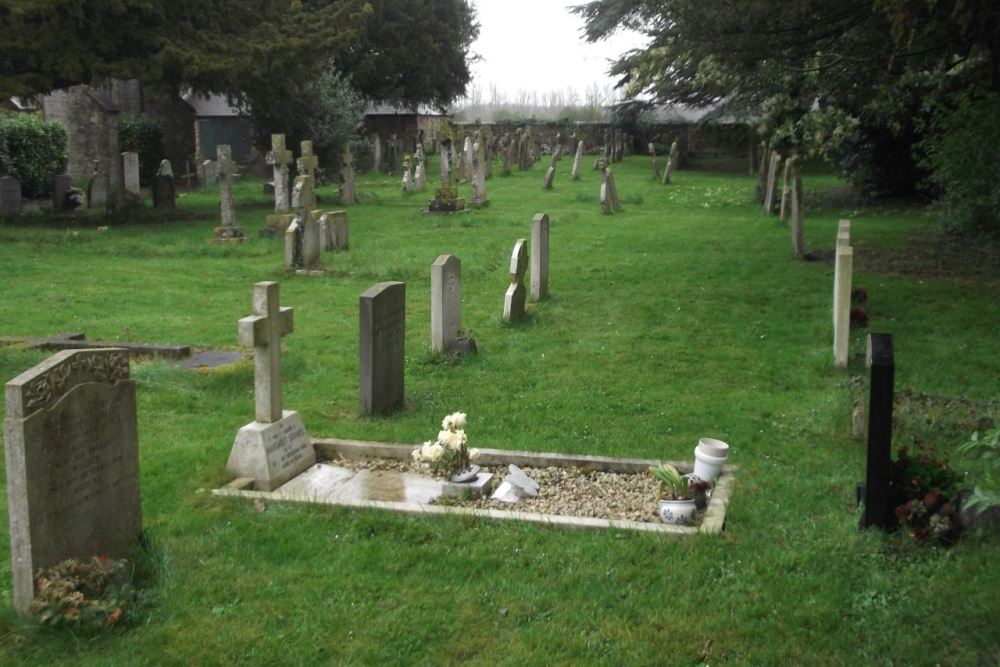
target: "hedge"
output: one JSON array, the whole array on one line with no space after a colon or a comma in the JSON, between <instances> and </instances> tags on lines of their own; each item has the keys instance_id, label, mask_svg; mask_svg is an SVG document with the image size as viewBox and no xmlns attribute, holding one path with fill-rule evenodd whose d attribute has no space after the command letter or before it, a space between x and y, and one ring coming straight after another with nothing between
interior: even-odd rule
<instances>
[{"instance_id":1,"label":"hedge","mask_svg":"<svg viewBox=\"0 0 1000 667\"><path fill-rule=\"evenodd\" d=\"M65 172L67 161L67 136L63 127L56 122L47 122L32 114L0 115L0 173L12 176L19 180L24 198L43 198L51 196L54 176Z\"/></svg>"}]
</instances>

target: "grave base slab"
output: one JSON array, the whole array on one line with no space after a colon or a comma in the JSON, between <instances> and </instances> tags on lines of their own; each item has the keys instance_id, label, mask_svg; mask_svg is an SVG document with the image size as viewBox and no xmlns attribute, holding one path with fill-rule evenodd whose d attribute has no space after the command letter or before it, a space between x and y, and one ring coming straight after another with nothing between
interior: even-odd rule
<instances>
[{"instance_id":1,"label":"grave base slab","mask_svg":"<svg viewBox=\"0 0 1000 667\"><path fill-rule=\"evenodd\" d=\"M273 491L315 464L316 452L297 412L285 410L281 419L272 423L251 422L238 431L227 465L227 471L236 477L252 478L256 489L260 491Z\"/></svg>"}]
</instances>

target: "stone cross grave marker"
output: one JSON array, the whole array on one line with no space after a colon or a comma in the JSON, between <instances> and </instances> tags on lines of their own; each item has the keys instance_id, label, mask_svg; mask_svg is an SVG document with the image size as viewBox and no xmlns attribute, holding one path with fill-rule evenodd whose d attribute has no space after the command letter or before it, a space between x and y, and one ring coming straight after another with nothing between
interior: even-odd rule
<instances>
[{"instance_id":1,"label":"stone cross grave marker","mask_svg":"<svg viewBox=\"0 0 1000 667\"><path fill-rule=\"evenodd\" d=\"M531 298L536 301L540 300L548 296L549 252L549 230L550 224L548 214L538 213L532 218L530 259L531 267Z\"/></svg>"},{"instance_id":2,"label":"stone cross grave marker","mask_svg":"<svg viewBox=\"0 0 1000 667\"><path fill-rule=\"evenodd\" d=\"M140 185L140 178L139 155L135 152L123 152L121 155L123 167L123 173L124 187L126 192L136 196L141 196Z\"/></svg>"},{"instance_id":3,"label":"stone cross grave marker","mask_svg":"<svg viewBox=\"0 0 1000 667\"><path fill-rule=\"evenodd\" d=\"M16 178L9 176L4 176L0 178L0 215L15 215L20 213L22 202L21 187L20 183Z\"/></svg>"},{"instance_id":4,"label":"stone cross grave marker","mask_svg":"<svg viewBox=\"0 0 1000 667\"><path fill-rule=\"evenodd\" d=\"M582 157L584 148L584 144L582 140L579 140L577 144L571 175L572 180L579 180L580 176L580 170L582 161Z\"/></svg>"},{"instance_id":5,"label":"stone cross grave marker","mask_svg":"<svg viewBox=\"0 0 1000 667\"><path fill-rule=\"evenodd\" d=\"M363 414L389 414L403 407L404 392L405 332L405 282L383 282L372 286L359 297L360 320L359 361L359 379L360 409Z\"/></svg>"},{"instance_id":6,"label":"stone cross grave marker","mask_svg":"<svg viewBox=\"0 0 1000 667\"><path fill-rule=\"evenodd\" d=\"M72 177L68 174L60 174L53 177L53 195L52 200L53 208L53 212L58 213L65 211L71 208L69 200L69 193L72 186ZM0 200L4 199L1 191L0 193ZM2 203L0 203L0 210L2 210ZM2 190L2 185L0 185L0 190Z\"/></svg>"},{"instance_id":7,"label":"stone cross grave marker","mask_svg":"<svg viewBox=\"0 0 1000 667\"><path fill-rule=\"evenodd\" d=\"M14 608L25 615L34 597L34 575L37 569L53 566L66 559L88 559L93 556L124 557L135 544L142 530L135 383L129 377L128 353L120 348L61 351L6 384L6 410L4 433Z\"/></svg>"},{"instance_id":8,"label":"stone cross grave marker","mask_svg":"<svg viewBox=\"0 0 1000 667\"><path fill-rule=\"evenodd\" d=\"M312 178L313 189L310 195L312 197L306 205L311 209L316 207L315 193L316 175L316 170L319 165L318 157L314 153L313 141L309 140L305 140L300 143L301 156L297 161L297 168L300 175L306 175Z\"/></svg>"},{"instance_id":9,"label":"stone cross grave marker","mask_svg":"<svg viewBox=\"0 0 1000 667\"><path fill-rule=\"evenodd\" d=\"M217 148L217 162L216 167L219 184L221 219L221 226L215 229L214 240L218 242L232 242L245 240L244 232L235 225L235 203L233 187L233 180L237 173L237 166L231 156L231 146L221 143Z\"/></svg>"},{"instance_id":10,"label":"stone cross grave marker","mask_svg":"<svg viewBox=\"0 0 1000 667\"><path fill-rule=\"evenodd\" d=\"M239 478L253 478L255 490L272 491L316 463L316 456L311 441L297 412L283 409L280 339L293 331L293 308L279 306L279 285L275 282L259 282L253 286L253 315L241 318L238 324L239 341L241 345L254 348L255 404L255 420L239 429L228 460L227 471Z\"/></svg>"},{"instance_id":11,"label":"stone cross grave marker","mask_svg":"<svg viewBox=\"0 0 1000 667\"><path fill-rule=\"evenodd\" d=\"M448 351L459 336L461 321L461 261L453 255L440 255L431 266L431 348L438 353Z\"/></svg>"},{"instance_id":12,"label":"stone cross grave marker","mask_svg":"<svg viewBox=\"0 0 1000 667\"><path fill-rule=\"evenodd\" d=\"M294 158L292 152L286 148L286 139L284 134L271 134L272 150L266 154L266 163L273 166L273 174L275 203L274 214L286 214L290 211L289 202L289 166Z\"/></svg>"},{"instance_id":13,"label":"stone cross grave marker","mask_svg":"<svg viewBox=\"0 0 1000 667\"><path fill-rule=\"evenodd\" d=\"M152 184L152 192L154 208L161 208L171 210L176 209L176 186L171 164L166 158L161 162Z\"/></svg>"},{"instance_id":14,"label":"stone cross grave marker","mask_svg":"<svg viewBox=\"0 0 1000 667\"><path fill-rule=\"evenodd\" d=\"M526 243L525 239L517 239L512 252L509 270L510 283L506 291L504 300L503 319L509 322L513 322L523 319L525 315L526 290L524 284L524 275L527 269L528 260Z\"/></svg>"},{"instance_id":15,"label":"stone cross grave marker","mask_svg":"<svg viewBox=\"0 0 1000 667\"><path fill-rule=\"evenodd\" d=\"M294 268L311 272L318 269L320 253L322 248L319 224L310 205L315 199L312 177L305 175L296 176L294 189L292 195L292 205L297 211L296 221L301 229L301 245L300 262Z\"/></svg>"},{"instance_id":16,"label":"stone cross grave marker","mask_svg":"<svg viewBox=\"0 0 1000 667\"><path fill-rule=\"evenodd\" d=\"M869 389L868 428L866 478L864 489L864 510L860 524L861 530L873 526L885 529L893 525L893 510L891 506L891 449L894 379L894 357L892 336L888 334L870 334L868 338L867 363L870 378Z\"/></svg>"},{"instance_id":17,"label":"stone cross grave marker","mask_svg":"<svg viewBox=\"0 0 1000 667\"><path fill-rule=\"evenodd\" d=\"M834 297L834 338L833 342L834 366L843 368L847 366L849 349L850 313L853 261L853 250L847 237L841 242L841 235L839 232L835 252Z\"/></svg>"},{"instance_id":18,"label":"stone cross grave marker","mask_svg":"<svg viewBox=\"0 0 1000 667\"><path fill-rule=\"evenodd\" d=\"M349 146L345 146L342 156L342 164L340 172L340 183L339 192L341 203L345 205L353 205L357 203L355 188L355 178L353 166L353 157Z\"/></svg>"}]
</instances>

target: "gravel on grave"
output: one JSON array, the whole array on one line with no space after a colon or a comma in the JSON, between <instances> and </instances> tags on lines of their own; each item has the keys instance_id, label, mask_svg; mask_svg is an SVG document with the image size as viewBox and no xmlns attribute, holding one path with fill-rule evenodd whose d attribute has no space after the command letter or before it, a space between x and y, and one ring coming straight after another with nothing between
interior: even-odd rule
<instances>
[{"instance_id":1,"label":"gravel on grave","mask_svg":"<svg viewBox=\"0 0 1000 667\"><path fill-rule=\"evenodd\" d=\"M618 519L654 523L660 523L657 500L658 482L648 474L604 472L579 468L537 467L522 467L524 473L539 483L539 497L523 499L515 504L492 500L488 496L473 500L448 499L448 505L455 506L606 519ZM387 459L351 459L341 458L335 464L354 470L386 470L419 474L430 474L413 462ZM507 473L507 466L483 466L483 471L494 473L498 485Z\"/></svg>"}]
</instances>

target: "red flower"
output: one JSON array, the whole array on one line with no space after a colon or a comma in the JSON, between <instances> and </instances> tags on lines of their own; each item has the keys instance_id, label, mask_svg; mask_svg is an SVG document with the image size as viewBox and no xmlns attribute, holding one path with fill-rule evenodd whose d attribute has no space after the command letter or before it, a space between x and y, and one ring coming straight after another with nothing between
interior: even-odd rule
<instances>
[{"instance_id":1,"label":"red flower","mask_svg":"<svg viewBox=\"0 0 1000 667\"><path fill-rule=\"evenodd\" d=\"M869 324L869 317L866 311L863 308L857 307L850 310L850 321L851 325L861 328L867 328Z\"/></svg>"}]
</instances>

